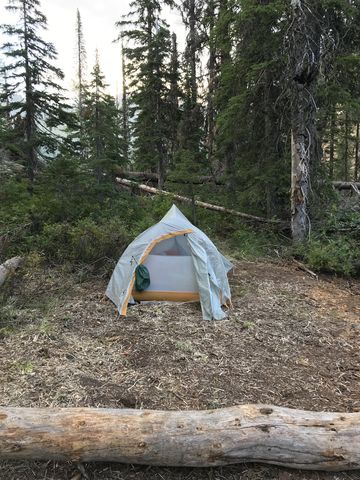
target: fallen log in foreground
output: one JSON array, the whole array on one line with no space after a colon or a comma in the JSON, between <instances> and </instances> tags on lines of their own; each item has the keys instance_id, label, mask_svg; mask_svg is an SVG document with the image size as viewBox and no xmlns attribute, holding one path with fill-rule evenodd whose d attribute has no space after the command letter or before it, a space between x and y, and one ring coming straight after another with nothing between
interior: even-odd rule
<instances>
[{"instance_id":1,"label":"fallen log in foreground","mask_svg":"<svg viewBox=\"0 0 360 480\"><path fill-rule=\"evenodd\" d=\"M258 223L262 223L280 225L285 223L278 220L268 219L244 213L231 209L226 208L218 205L211 204L197 200L194 200L195 205L199 206L203 208L228 214L236 216L248 221ZM161 195L170 196L175 200L191 204L194 202L191 198L169 192L152 187L147 186L149 185L140 184L131 180L116 177L116 181L121 185L128 187L132 187L153 194L157 194Z\"/></svg>"},{"instance_id":2,"label":"fallen log in foreground","mask_svg":"<svg viewBox=\"0 0 360 480\"><path fill-rule=\"evenodd\" d=\"M23 262L23 258L21 257L14 257L1 264L0 267L0 287L4 284L8 276L18 268L20 267Z\"/></svg>"},{"instance_id":3,"label":"fallen log in foreground","mask_svg":"<svg viewBox=\"0 0 360 480\"><path fill-rule=\"evenodd\" d=\"M0 408L0 459L52 459L70 461L110 461L148 465L205 467L243 462L259 462L301 469L334 471L360 469L360 413L322 413L259 405L245 405L223 409L202 411L153 411L149 410L77 408L48 409L28 408Z\"/></svg>"}]
</instances>

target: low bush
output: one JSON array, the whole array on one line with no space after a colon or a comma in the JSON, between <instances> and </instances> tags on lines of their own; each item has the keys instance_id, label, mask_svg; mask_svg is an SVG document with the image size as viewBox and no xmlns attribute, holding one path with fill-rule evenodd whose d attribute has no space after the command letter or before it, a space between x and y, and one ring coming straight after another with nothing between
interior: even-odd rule
<instances>
[{"instance_id":1,"label":"low bush","mask_svg":"<svg viewBox=\"0 0 360 480\"><path fill-rule=\"evenodd\" d=\"M332 238L327 238L322 236L317 238L313 238L303 245L294 249L294 254L301 257L309 267L318 272L344 275L347 276L360 274L360 243L353 239L345 236L339 236Z\"/></svg>"}]
</instances>

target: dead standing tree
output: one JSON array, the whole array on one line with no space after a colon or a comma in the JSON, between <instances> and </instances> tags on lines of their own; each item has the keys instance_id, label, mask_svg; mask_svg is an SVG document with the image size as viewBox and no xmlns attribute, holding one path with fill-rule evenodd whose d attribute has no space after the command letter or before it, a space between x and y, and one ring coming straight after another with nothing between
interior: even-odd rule
<instances>
[{"instance_id":1,"label":"dead standing tree","mask_svg":"<svg viewBox=\"0 0 360 480\"><path fill-rule=\"evenodd\" d=\"M298 242L304 242L310 231L309 200L311 173L317 162L318 148L317 144L316 115L316 105L315 101L320 59L320 42L321 36L319 4L318 0L291 0L292 14L288 37L289 67L291 106L291 142L292 146L291 189L291 226L293 241Z\"/></svg>"}]
</instances>

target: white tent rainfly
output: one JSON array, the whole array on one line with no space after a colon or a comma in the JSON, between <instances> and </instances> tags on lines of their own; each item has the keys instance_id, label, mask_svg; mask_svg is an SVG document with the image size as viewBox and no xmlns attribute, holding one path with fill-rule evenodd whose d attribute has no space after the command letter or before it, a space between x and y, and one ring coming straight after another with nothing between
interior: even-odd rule
<instances>
[{"instance_id":1,"label":"white tent rainfly","mask_svg":"<svg viewBox=\"0 0 360 480\"><path fill-rule=\"evenodd\" d=\"M200 301L203 318L207 320L221 320L227 316L221 306L231 306L231 295L227 275L233 266L217 249L208 237L188 220L174 204L161 221L140 234L127 248L116 265L105 294L112 300L117 307L120 315L126 315L129 302L133 299L137 301ZM147 268L150 275L150 285L142 291L137 291L135 287L136 270L138 265L143 265Z\"/></svg>"}]
</instances>

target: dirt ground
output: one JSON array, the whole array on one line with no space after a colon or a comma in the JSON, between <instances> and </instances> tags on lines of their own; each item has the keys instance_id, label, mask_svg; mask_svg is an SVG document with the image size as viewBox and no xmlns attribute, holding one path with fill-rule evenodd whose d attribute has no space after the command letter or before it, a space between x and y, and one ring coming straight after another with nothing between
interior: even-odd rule
<instances>
[{"instance_id":1,"label":"dirt ground","mask_svg":"<svg viewBox=\"0 0 360 480\"><path fill-rule=\"evenodd\" d=\"M203 321L199 304L143 304L132 307L127 318L118 318L113 305L104 296L107 279L93 279L80 282L77 275L54 269L37 269L14 280L0 323L0 404L6 406L61 406L124 407L162 409L212 409L244 403L266 403L304 409L349 412L360 411L360 281L325 277L315 279L294 265L264 261L250 262L238 262L231 279L234 307L227 320L216 322ZM360 479L360 471L334 474L302 472L269 466L245 465L209 469L177 468L160 468L111 464L76 464L51 462L19 462L8 461L0 463L0 480L82 479L120 480L173 480L177 479L242 480L272 479L281 480Z\"/></svg>"}]
</instances>

